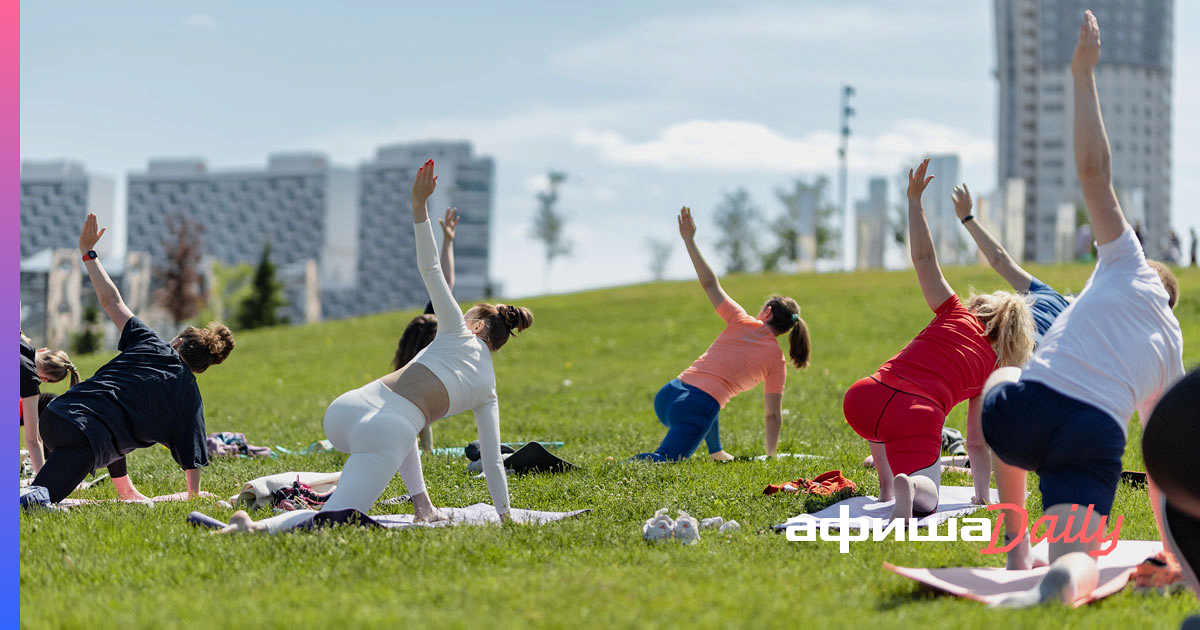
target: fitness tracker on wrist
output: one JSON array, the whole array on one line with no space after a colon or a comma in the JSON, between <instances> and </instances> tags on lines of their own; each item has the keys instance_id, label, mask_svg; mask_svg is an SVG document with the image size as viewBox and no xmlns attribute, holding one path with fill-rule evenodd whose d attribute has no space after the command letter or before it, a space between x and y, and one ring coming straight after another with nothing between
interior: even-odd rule
<instances>
[{"instance_id":1,"label":"fitness tracker on wrist","mask_svg":"<svg viewBox=\"0 0 1200 630\"><path fill-rule=\"evenodd\" d=\"M964 217L961 219L961 223L965 225L968 221L974 219L973 215L969 214L968 215Z\"/></svg>"},{"instance_id":2,"label":"fitness tracker on wrist","mask_svg":"<svg viewBox=\"0 0 1200 630\"><path fill-rule=\"evenodd\" d=\"M90 250L82 256L82 260L85 262L96 259L98 255L95 250Z\"/></svg>"}]
</instances>

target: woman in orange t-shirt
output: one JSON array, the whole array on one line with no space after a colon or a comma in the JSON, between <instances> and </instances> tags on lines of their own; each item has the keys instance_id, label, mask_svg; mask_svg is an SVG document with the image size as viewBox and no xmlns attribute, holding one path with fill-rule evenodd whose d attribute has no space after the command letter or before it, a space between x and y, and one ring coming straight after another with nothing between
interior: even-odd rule
<instances>
[{"instance_id":1,"label":"woman in orange t-shirt","mask_svg":"<svg viewBox=\"0 0 1200 630\"><path fill-rule=\"evenodd\" d=\"M781 427L782 394L786 379L785 361L776 337L790 332L789 353L798 369L808 365L810 343L806 323L799 317L799 305L792 298L776 296L768 300L757 317L750 316L724 292L716 277L699 252L694 241L696 228L689 208L683 207L678 218L679 229L702 286L726 327L703 355L688 368L659 391L654 404L659 419L669 430L656 452L636 455L633 459L661 462L682 460L692 455L702 440L707 440L711 458L721 461L733 458L720 447L718 413L732 397L765 381L764 399L767 455L775 456Z\"/></svg>"},{"instance_id":2,"label":"woman in orange t-shirt","mask_svg":"<svg viewBox=\"0 0 1200 630\"><path fill-rule=\"evenodd\" d=\"M972 296L965 307L947 283L941 271L920 198L932 176L926 177L928 158L911 174L908 188L910 249L913 262L924 297L936 317L920 334L873 375L855 382L844 397L844 416L852 428L869 443L881 485L880 500L896 499L891 518L907 518L929 514L937 509L940 478L941 431L950 410L961 401L969 399L967 443L978 504L988 503L991 465L990 456L981 431L981 391L986 380L996 367L1019 366L1029 358L1034 345L1034 325L1028 302L1020 295L1004 291Z\"/></svg>"}]
</instances>

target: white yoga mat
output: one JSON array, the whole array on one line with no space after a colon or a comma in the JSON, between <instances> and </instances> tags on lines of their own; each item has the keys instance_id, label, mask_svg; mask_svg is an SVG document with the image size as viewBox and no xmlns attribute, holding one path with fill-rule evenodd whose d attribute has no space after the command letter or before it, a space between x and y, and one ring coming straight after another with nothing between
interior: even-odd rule
<instances>
[{"instance_id":1,"label":"white yoga mat","mask_svg":"<svg viewBox=\"0 0 1200 630\"><path fill-rule=\"evenodd\" d=\"M499 524L500 520L493 506L486 503L479 503L466 507L438 508L449 519L432 523L413 523L413 514L372 515L371 519L388 528L433 527L444 527L462 525L476 525ZM591 511L586 509L566 512L551 512L511 508L510 515L515 523L539 525L572 517Z\"/></svg>"},{"instance_id":2,"label":"white yoga mat","mask_svg":"<svg viewBox=\"0 0 1200 630\"><path fill-rule=\"evenodd\" d=\"M65 498L58 505L65 507L75 507L75 506L108 503L144 504L147 502L141 501L124 501L117 499L98 500L74 498ZM173 493L175 494L163 495L149 498L150 503L154 503L172 501L187 501L188 497L187 492ZM205 498L217 498L212 493L201 491L198 497Z\"/></svg>"},{"instance_id":3,"label":"white yoga mat","mask_svg":"<svg viewBox=\"0 0 1200 630\"><path fill-rule=\"evenodd\" d=\"M995 567L910 568L896 566L885 562L882 567L899 575L951 594L988 604L994 604L1013 594L1033 588L1050 568L1046 566L1025 570L1011 571ZM1089 594L1072 603L1072 607L1078 607L1101 599L1119 591L1127 584L1137 566L1148 557L1162 550L1161 541L1126 541L1120 541L1109 555L1096 557L1099 574L1098 586ZM1034 556L1043 563L1047 561L1049 544L1043 541L1034 547Z\"/></svg>"},{"instance_id":4,"label":"white yoga mat","mask_svg":"<svg viewBox=\"0 0 1200 630\"><path fill-rule=\"evenodd\" d=\"M784 529L789 525L800 521L815 519L818 523L823 519L841 518L841 506L848 506L847 514L849 518L863 518L872 519L868 526L875 521L886 522L890 516L894 501L880 502L876 496L858 496L841 501L815 513L798 515L781 524L775 525L774 529ZM983 507L972 503L971 499L974 495L974 489L970 487L941 486L939 490L939 502L936 512L928 516L918 519L918 526L923 528L943 523L952 517L959 517L967 515ZM991 489L990 498L993 503L1000 501L995 489ZM859 522L847 524L847 529L857 529L861 527Z\"/></svg>"}]
</instances>

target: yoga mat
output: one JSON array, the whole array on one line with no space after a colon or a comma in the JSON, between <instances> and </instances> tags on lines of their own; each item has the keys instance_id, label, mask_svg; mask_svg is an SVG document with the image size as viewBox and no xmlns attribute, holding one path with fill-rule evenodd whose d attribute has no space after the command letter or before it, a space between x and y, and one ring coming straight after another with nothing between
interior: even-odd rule
<instances>
[{"instance_id":1,"label":"yoga mat","mask_svg":"<svg viewBox=\"0 0 1200 630\"><path fill-rule=\"evenodd\" d=\"M820 460L827 459L826 456L798 453L777 453L775 458L779 459L794 458L799 459ZM744 458L745 460L756 461L766 461L774 459L764 454L757 456ZM742 460L743 458L735 457L735 460Z\"/></svg>"},{"instance_id":2,"label":"yoga mat","mask_svg":"<svg viewBox=\"0 0 1200 630\"><path fill-rule=\"evenodd\" d=\"M863 517L884 522L889 518L894 501L880 502L876 496L858 496L841 501L815 513L798 515L781 524L775 525L774 529L783 530L789 525L803 520L814 519L819 523L821 519L840 518L842 505L848 506L848 517L853 518ZM943 523L952 517L964 516L984 507L972 503L971 499L974 495L974 489L969 487L941 486L939 490L939 504L934 514L918 519L918 526L923 528ZM1000 501L995 489L990 489L990 498L993 503ZM857 529L862 526L858 523L847 524L848 529Z\"/></svg>"},{"instance_id":3,"label":"yoga mat","mask_svg":"<svg viewBox=\"0 0 1200 630\"><path fill-rule=\"evenodd\" d=\"M992 605L1013 594L1033 588L1048 571L1048 565L1032 569L1011 571L996 567L913 568L895 566L884 561L883 568L946 593ZM1157 541L1137 541L1121 540L1109 555L1096 557L1099 574L1098 585L1090 594L1071 603L1072 607L1078 607L1101 599L1119 591L1126 585L1138 565L1148 557L1162 550L1162 543ZM1036 561L1047 562L1049 544L1043 541L1033 548Z\"/></svg>"},{"instance_id":4,"label":"yoga mat","mask_svg":"<svg viewBox=\"0 0 1200 630\"><path fill-rule=\"evenodd\" d=\"M142 504L142 501L125 501L118 499L110 499L100 500L73 498L65 498L58 505L65 507L74 507L82 505L86 505L106 503L117 503ZM153 503L172 501L185 501L189 499L186 491L177 493L152 497L148 499ZM200 498L217 498L212 493L201 491L199 495Z\"/></svg>"},{"instance_id":5,"label":"yoga mat","mask_svg":"<svg viewBox=\"0 0 1200 630\"><path fill-rule=\"evenodd\" d=\"M413 523L414 515L410 514L382 515L368 517L358 514L359 524L367 526L381 526L386 528L401 529L420 527L445 527L461 525L476 525L499 524L500 520L493 506L485 503L479 503L463 508L439 508L449 519L432 523ZM511 508L510 515L515 523L539 525L572 517L591 511L587 509L564 512L551 512ZM225 526L223 522L199 512L193 511L187 517L188 522L197 526L219 529ZM344 510L343 512L355 512L352 510Z\"/></svg>"}]
</instances>

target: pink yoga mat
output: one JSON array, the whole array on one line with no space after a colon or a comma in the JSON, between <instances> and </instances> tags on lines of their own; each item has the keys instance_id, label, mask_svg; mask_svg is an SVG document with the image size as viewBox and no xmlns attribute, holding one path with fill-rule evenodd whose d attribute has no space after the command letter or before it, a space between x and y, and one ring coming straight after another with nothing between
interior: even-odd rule
<instances>
[{"instance_id":1,"label":"pink yoga mat","mask_svg":"<svg viewBox=\"0 0 1200 630\"><path fill-rule=\"evenodd\" d=\"M991 605L997 603L1012 594L1033 588L1048 570L1047 566L1026 570L1009 571L1002 568L983 567L919 568L900 567L884 562L882 567L901 576L945 592ZM1119 591L1127 584L1137 566L1148 557L1160 552L1163 544L1157 541L1120 541L1111 554L1097 558L1099 573L1098 586L1088 595L1072 603L1074 608L1102 599ZM1049 545L1042 541L1034 549L1034 556L1045 562Z\"/></svg>"}]
</instances>

